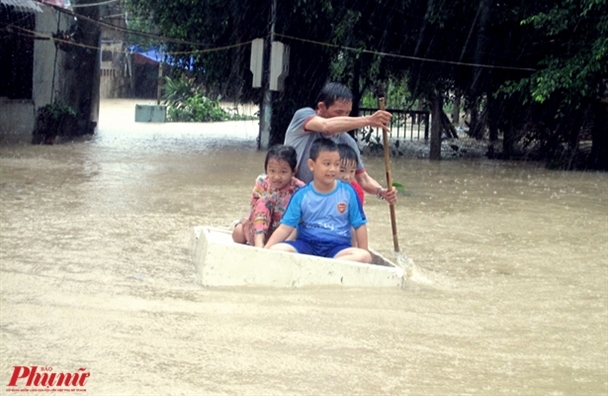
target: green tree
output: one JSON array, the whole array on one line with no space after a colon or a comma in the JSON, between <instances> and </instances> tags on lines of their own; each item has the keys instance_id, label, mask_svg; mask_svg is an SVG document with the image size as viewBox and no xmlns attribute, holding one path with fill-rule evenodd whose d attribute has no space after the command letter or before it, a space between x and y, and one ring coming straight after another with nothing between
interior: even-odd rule
<instances>
[{"instance_id":1,"label":"green tree","mask_svg":"<svg viewBox=\"0 0 608 396\"><path fill-rule=\"evenodd\" d=\"M533 108L543 108L549 106L555 110L553 118L548 117L549 131L555 144L566 143L570 151L575 150L583 132L582 127L589 123L593 142L590 163L593 168L608 169L608 107L599 101L604 82L608 77L608 0L562 0L555 3L549 8L523 20L521 24L533 26L541 40L538 44L543 47L542 56L538 63L538 70L530 76L519 80L505 83L505 91L518 94L523 93L523 102Z\"/></svg>"}]
</instances>

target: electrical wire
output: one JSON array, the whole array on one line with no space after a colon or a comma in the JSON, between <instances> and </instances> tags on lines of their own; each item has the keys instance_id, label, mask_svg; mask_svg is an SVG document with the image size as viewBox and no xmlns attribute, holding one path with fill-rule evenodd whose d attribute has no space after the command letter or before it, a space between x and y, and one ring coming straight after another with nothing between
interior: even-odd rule
<instances>
[{"instance_id":1,"label":"electrical wire","mask_svg":"<svg viewBox=\"0 0 608 396\"><path fill-rule=\"evenodd\" d=\"M72 4L71 7L74 8L81 8L97 6L105 5L121 1L119 0L109 0L107 1L102 2L98 3L82 4Z\"/></svg>"},{"instance_id":2,"label":"electrical wire","mask_svg":"<svg viewBox=\"0 0 608 396\"><path fill-rule=\"evenodd\" d=\"M298 37L286 35L275 32L275 36L297 41L359 53L363 53L377 56L411 60L425 62L463 66L491 69L496 69L520 71L537 71L533 68L529 68L509 66L492 65L466 62L444 60L413 56L370 50L345 46ZM209 47L210 45L206 43L194 42L146 33L118 26L98 20L90 18L56 6L50 6L56 10L76 18L80 18L89 22L95 25L128 33L143 37L152 38L162 42L170 42L189 45L197 47ZM213 52L225 50L251 44L254 39L235 44L211 48L199 49L195 50L166 53L168 55L195 54L200 53ZM83 45L77 43L67 42L68 44L79 45ZM60 41L62 40L50 37L53 40ZM96 49L97 47L88 46L88 48ZM30 33L37 34L36 32L29 31Z\"/></svg>"},{"instance_id":3,"label":"electrical wire","mask_svg":"<svg viewBox=\"0 0 608 396\"><path fill-rule=\"evenodd\" d=\"M147 33L114 25L97 19L90 18L84 15L78 14L66 9L52 5L49 6L59 12L66 14L72 17L81 19L91 23L97 26L99 26L143 37L155 39L164 42L171 42L179 44L183 44L200 47L209 47L209 43L194 42Z\"/></svg>"},{"instance_id":4,"label":"electrical wire","mask_svg":"<svg viewBox=\"0 0 608 396\"><path fill-rule=\"evenodd\" d=\"M507 66L502 66L482 64L463 62L444 60L419 57L383 52L369 50L358 48L356 48L312 40L291 36L281 34L275 32L275 36L283 37L283 38L330 47L346 50L359 53L364 53L379 56L427 62L449 64L482 68L495 69L501 69L523 71L536 71L536 69Z\"/></svg>"},{"instance_id":5,"label":"electrical wire","mask_svg":"<svg viewBox=\"0 0 608 396\"><path fill-rule=\"evenodd\" d=\"M13 26L12 28L28 33L33 39L39 38L53 41L84 48L101 51L101 50L116 53L130 54L134 51L125 51L107 50L97 46L93 46L62 39L21 27L17 26ZM253 40L248 41L225 46L219 47L187 51L163 52L163 54L168 56L177 55L200 54L221 51L248 45L250 45Z\"/></svg>"}]
</instances>

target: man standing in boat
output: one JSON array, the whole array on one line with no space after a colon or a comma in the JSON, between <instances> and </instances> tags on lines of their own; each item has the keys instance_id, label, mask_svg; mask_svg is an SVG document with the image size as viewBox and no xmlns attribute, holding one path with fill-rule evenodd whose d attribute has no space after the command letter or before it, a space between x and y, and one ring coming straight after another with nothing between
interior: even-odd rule
<instances>
[{"instance_id":1,"label":"man standing in boat","mask_svg":"<svg viewBox=\"0 0 608 396\"><path fill-rule=\"evenodd\" d=\"M300 109L294 114L286 133L284 145L292 146L296 149L298 160L298 169L296 177L306 183L312 181L313 175L309 168L305 165L310 155L310 149L314 141L322 137L330 138L337 143L349 144L357 153L358 161L355 178L365 192L376 195L380 199L386 199L391 205L397 202L397 190L383 187L367 173L362 162L356 142L346 132L368 126L382 128L388 131L388 127L392 114L381 109L368 116L350 117L353 98L352 92L344 85L332 82L325 85L317 97L316 110L309 107Z\"/></svg>"}]
</instances>

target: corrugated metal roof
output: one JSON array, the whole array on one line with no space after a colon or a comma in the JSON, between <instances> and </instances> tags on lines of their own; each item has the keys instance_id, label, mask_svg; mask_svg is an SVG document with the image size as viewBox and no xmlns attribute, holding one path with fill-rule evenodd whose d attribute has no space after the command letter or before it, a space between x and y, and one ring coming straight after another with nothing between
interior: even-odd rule
<instances>
[{"instance_id":1,"label":"corrugated metal roof","mask_svg":"<svg viewBox=\"0 0 608 396\"><path fill-rule=\"evenodd\" d=\"M8 6L14 6L18 11L27 12L42 12L42 9L32 0L0 0L0 4Z\"/></svg>"}]
</instances>

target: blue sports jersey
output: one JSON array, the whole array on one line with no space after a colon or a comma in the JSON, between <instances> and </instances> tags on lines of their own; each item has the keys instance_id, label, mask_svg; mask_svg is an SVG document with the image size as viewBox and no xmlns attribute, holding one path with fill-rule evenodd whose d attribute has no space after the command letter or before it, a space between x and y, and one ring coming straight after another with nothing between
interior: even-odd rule
<instances>
[{"instance_id":1,"label":"blue sports jersey","mask_svg":"<svg viewBox=\"0 0 608 396\"><path fill-rule=\"evenodd\" d=\"M323 242L352 244L351 226L356 229L367 223L363 209L354 189L350 184L337 180L337 186L332 192L325 194L317 192L313 187L312 182L296 191L292 197L282 218L280 223L293 227L297 227L297 238L312 242Z\"/></svg>"}]
</instances>

